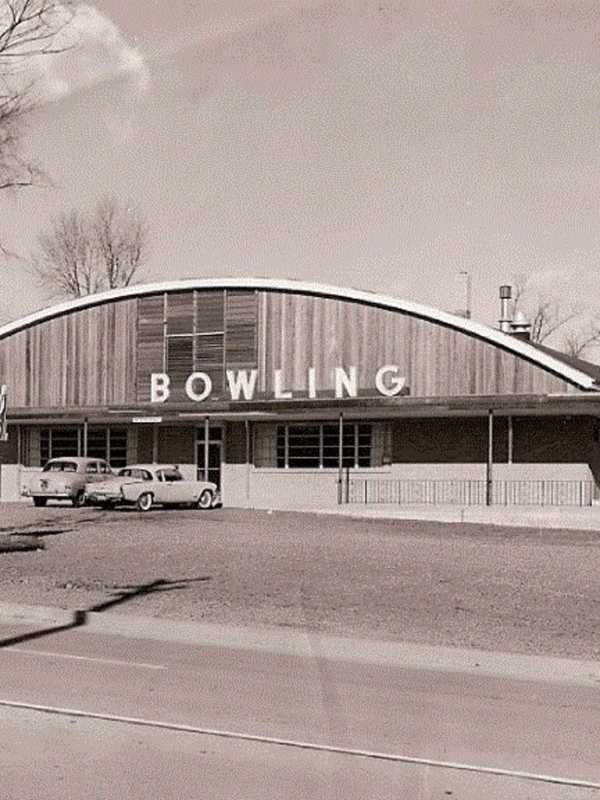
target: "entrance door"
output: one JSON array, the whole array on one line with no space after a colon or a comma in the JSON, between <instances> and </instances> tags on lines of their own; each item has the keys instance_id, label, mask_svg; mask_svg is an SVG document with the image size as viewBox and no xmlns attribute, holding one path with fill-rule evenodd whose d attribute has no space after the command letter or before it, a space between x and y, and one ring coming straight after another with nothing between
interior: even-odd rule
<instances>
[{"instance_id":1,"label":"entrance door","mask_svg":"<svg viewBox=\"0 0 600 800\"><path fill-rule=\"evenodd\" d=\"M208 448L206 448L205 439L205 431L203 427L197 429L196 453L197 475L198 480L204 480L206 475L205 467L207 462L208 464L207 479L216 484L220 488L221 482L222 440L222 426L211 426L209 429ZM206 455L208 449L208 462L206 460Z\"/></svg>"}]
</instances>

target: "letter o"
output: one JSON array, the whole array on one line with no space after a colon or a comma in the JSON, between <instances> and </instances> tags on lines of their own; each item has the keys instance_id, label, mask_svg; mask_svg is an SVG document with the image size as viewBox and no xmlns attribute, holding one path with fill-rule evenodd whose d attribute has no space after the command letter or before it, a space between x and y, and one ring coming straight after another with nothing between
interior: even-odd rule
<instances>
[{"instance_id":1,"label":"letter o","mask_svg":"<svg viewBox=\"0 0 600 800\"><path fill-rule=\"evenodd\" d=\"M195 402L201 402L207 398L212 392L212 382L209 376L203 372L193 372L187 378L185 386L185 392L189 399ZM194 388L194 383L199 380L203 381L204 387L201 392L196 392Z\"/></svg>"}]
</instances>

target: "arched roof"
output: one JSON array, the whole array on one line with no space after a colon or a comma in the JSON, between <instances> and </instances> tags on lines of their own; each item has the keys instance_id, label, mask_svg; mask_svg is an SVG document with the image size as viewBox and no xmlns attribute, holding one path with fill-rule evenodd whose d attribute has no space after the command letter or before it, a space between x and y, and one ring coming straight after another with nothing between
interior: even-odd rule
<instances>
[{"instance_id":1,"label":"arched roof","mask_svg":"<svg viewBox=\"0 0 600 800\"><path fill-rule=\"evenodd\" d=\"M80 310L120 300L135 298L165 292L173 292L197 289L202 290L236 289L296 293L331 299L351 301L398 312L447 327L472 336L521 357L584 390L599 391L600 387L596 382L594 371L584 370L526 342L475 321L410 301L378 293L324 284L285 279L265 278L203 278L176 280L157 283L140 284L108 291L61 303L31 314L0 327L0 340L42 322Z\"/></svg>"}]
</instances>

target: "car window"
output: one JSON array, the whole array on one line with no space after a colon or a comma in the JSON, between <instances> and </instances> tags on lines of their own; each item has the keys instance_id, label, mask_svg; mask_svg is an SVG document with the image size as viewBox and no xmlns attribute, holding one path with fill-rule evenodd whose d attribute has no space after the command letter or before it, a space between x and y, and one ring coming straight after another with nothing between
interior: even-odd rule
<instances>
[{"instance_id":1,"label":"car window","mask_svg":"<svg viewBox=\"0 0 600 800\"><path fill-rule=\"evenodd\" d=\"M74 462L50 461L43 468L43 472L77 472L77 464Z\"/></svg>"},{"instance_id":2,"label":"car window","mask_svg":"<svg viewBox=\"0 0 600 800\"><path fill-rule=\"evenodd\" d=\"M183 481L183 477L179 471L173 469L171 470L163 470L163 480L169 482Z\"/></svg>"},{"instance_id":3,"label":"car window","mask_svg":"<svg viewBox=\"0 0 600 800\"><path fill-rule=\"evenodd\" d=\"M130 477L132 474L132 470L128 468L126 468L119 470L118 475L119 476L126 477Z\"/></svg>"},{"instance_id":4,"label":"car window","mask_svg":"<svg viewBox=\"0 0 600 800\"><path fill-rule=\"evenodd\" d=\"M140 470L141 474L142 480L146 481L150 481L154 480L152 475L149 471L145 470Z\"/></svg>"},{"instance_id":5,"label":"car window","mask_svg":"<svg viewBox=\"0 0 600 800\"><path fill-rule=\"evenodd\" d=\"M104 462L99 462L100 472L103 474L111 474L111 470L109 466Z\"/></svg>"},{"instance_id":6,"label":"car window","mask_svg":"<svg viewBox=\"0 0 600 800\"><path fill-rule=\"evenodd\" d=\"M85 468L86 473L91 474L97 474L98 472L98 464L95 462L91 462L86 465L86 470Z\"/></svg>"}]
</instances>

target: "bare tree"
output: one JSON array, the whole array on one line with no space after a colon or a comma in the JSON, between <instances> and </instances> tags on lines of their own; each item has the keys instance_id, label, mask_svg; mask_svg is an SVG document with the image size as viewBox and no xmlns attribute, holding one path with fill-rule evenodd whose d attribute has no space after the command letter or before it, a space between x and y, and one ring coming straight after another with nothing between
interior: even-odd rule
<instances>
[{"instance_id":1,"label":"bare tree","mask_svg":"<svg viewBox=\"0 0 600 800\"><path fill-rule=\"evenodd\" d=\"M37 164L23 155L21 145L26 117L36 105L33 80L24 78L33 59L64 51L70 46L61 34L72 19L72 0L0 0L0 190L33 185L43 174Z\"/></svg>"},{"instance_id":2,"label":"bare tree","mask_svg":"<svg viewBox=\"0 0 600 800\"><path fill-rule=\"evenodd\" d=\"M543 293L533 295L527 276L518 275L513 277L513 291L512 314L513 320L518 312L522 312L531 325L530 337L532 342L541 343L553 338L558 348L570 356L581 358L590 351L600 346L600 314L592 314L589 309L573 304L566 307L556 298Z\"/></svg>"},{"instance_id":3,"label":"bare tree","mask_svg":"<svg viewBox=\"0 0 600 800\"><path fill-rule=\"evenodd\" d=\"M530 341L542 343L570 322L582 314L582 309L578 307L572 307L565 309L558 300L543 293L539 293L531 299L531 292L527 276L517 274L513 279L513 290L512 313L513 319L518 311L523 313L531 324Z\"/></svg>"},{"instance_id":4,"label":"bare tree","mask_svg":"<svg viewBox=\"0 0 600 800\"><path fill-rule=\"evenodd\" d=\"M114 288L128 286L131 282L141 263L147 238L147 231L138 209L130 205L120 207L113 198L104 197L97 205L94 222L94 236L106 288Z\"/></svg>"},{"instance_id":5,"label":"bare tree","mask_svg":"<svg viewBox=\"0 0 600 800\"><path fill-rule=\"evenodd\" d=\"M563 338L563 347L565 352L574 357L582 357L590 348L600 346L600 320L596 317L588 322L586 326L580 330L570 330Z\"/></svg>"},{"instance_id":6,"label":"bare tree","mask_svg":"<svg viewBox=\"0 0 600 800\"><path fill-rule=\"evenodd\" d=\"M108 289L128 286L142 267L147 248L147 230L139 210L130 204L122 206L113 198L102 198L91 211L76 209L60 215L53 220L49 230L38 237L38 252L33 259L33 269L39 280L52 293L76 298Z\"/></svg>"}]
</instances>

